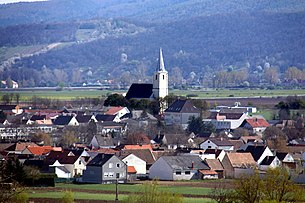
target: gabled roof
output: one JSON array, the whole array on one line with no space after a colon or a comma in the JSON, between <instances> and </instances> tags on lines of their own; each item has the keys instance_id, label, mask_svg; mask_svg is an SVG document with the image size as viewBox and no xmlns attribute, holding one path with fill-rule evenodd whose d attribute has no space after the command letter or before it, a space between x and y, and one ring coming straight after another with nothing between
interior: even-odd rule
<instances>
[{"instance_id":1,"label":"gabled roof","mask_svg":"<svg viewBox=\"0 0 305 203\"><path fill-rule=\"evenodd\" d=\"M54 120L53 124L56 125L68 125L71 120L71 119L74 117L70 115L64 116L65 115L61 115L59 116Z\"/></svg>"},{"instance_id":2,"label":"gabled roof","mask_svg":"<svg viewBox=\"0 0 305 203\"><path fill-rule=\"evenodd\" d=\"M80 115L80 114L76 116L76 120L80 123L89 123L92 117L91 115Z\"/></svg>"},{"instance_id":3,"label":"gabled roof","mask_svg":"<svg viewBox=\"0 0 305 203\"><path fill-rule=\"evenodd\" d=\"M270 165L276 157L274 156L266 156L260 164L261 165Z\"/></svg>"},{"instance_id":4,"label":"gabled roof","mask_svg":"<svg viewBox=\"0 0 305 203\"><path fill-rule=\"evenodd\" d=\"M269 124L265 119L261 118L249 118L251 119L246 119L246 122L253 128L262 127L266 127L270 126Z\"/></svg>"},{"instance_id":5,"label":"gabled roof","mask_svg":"<svg viewBox=\"0 0 305 203\"><path fill-rule=\"evenodd\" d=\"M114 156L116 155L110 154L101 154L101 153L97 155L86 165L89 166L103 166L108 160Z\"/></svg>"},{"instance_id":6,"label":"gabled roof","mask_svg":"<svg viewBox=\"0 0 305 203\"><path fill-rule=\"evenodd\" d=\"M128 166L127 172L130 173L134 174L137 173L137 172L134 166Z\"/></svg>"},{"instance_id":7,"label":"gabled roof","mask_svg":"<svg viewBox=\"0 0 305 203\"><path fill-rule=\"evenodd\" d=\"M22 142L18 143L15 143L6 149L6 151L23 151L26 147L33 146L37 147L38 145L32 142Z\"/></svg>"},{"instance_id":8,"label":"gabled roof","mask_svg":"<svg viewBox=\"0 0 305 203\"><path fill-rule=\"evenodd\" d=\"M125 145L123 149L126 150L134 150L137 149L135 150L144 149L148 149L152 151L152 146L150 145Z\"/></svg>"},{"instance_id":9,"label":"gabled roof","mask_svg":"<svg viewBox=\"0 0 305 203\"><path fill-rule=\"evenodd\" d=\"M277 151L276 156L280 161L283 161L288 154L289 153L283 152L278 152Z\"/></svg>"},{"instance_id":10,"label":"gabled roof","mask_svg":"<svg viewBox=\"0 0 305 203\"><path fill-rule=\"evenodd\" d=\"M135 98L139 99L144 98L148 99L152 97L153 91L153 84L141 84L133 83L130 87L125 97L127 99Z\"/></svg>"},{"instance_id":11,"label":"gabled roof","mask_svg":"<svg viewBox=\"0 0 305 203\"><path fill-rule=\"evenodd\" d=\"M121 151L116 153L119 157L123 159L128 156L128 155L133 154L144 161L149 165L153 164L155 161L154 155L152 154L151 150L147 149L134 149L132 150L121 150Z\"/></svg>"},{"instance_id":12,"label":"gabled roof","mask_svg":"<svg viewBox=\"0 0 305 203\"><path fill-rule=\"evenodd\" d=\"M114 121L114 120L116 116L117 115L109 115L97 114L95 117L97 121L101 122L101 121L105 122L106 121Z\"/></svg>"},{"instance_id":13,"label":"gabled roof","mask_svg":"<svg viewBox=\"0 0 305 203\"><path fill-rule=\"evenodd\" d=\"M97 139L98 144L100 147L103 146L105 147L110 146L116 146L117 144L117 143L111 136L107 135L105 136L98 134L99 135L95 135L96 141Z\"/></svg>"},{"instance_id":14,"label":"gabled roof","mask_svg":"<svg viewBox=\"0 0 305 203\"><path fill-rule=\"evenodd\" d=\"M126 107L117 106L119 107L111 107L104 113L107 115L114 115L119 114L117 113Z\"/></svg>"},{"instance_id":15,"label":"gabled roof","mask_svg":"<svg viewBox=\"0 0 305 203\"><path fill-rule=\"evenodd\" d=\"M203 153L204 154L215 154L216 157L218 157L222 151L223 150L215 149L205 149Z\"/></svg>"},{"instance_id":16,"label":"gabled roof","mask_svg":"<svg viewBox=\"0 0 305 203\"><path fill-rule=\"evenodd\" d=\"M230 153L227 153L228 159L229 157L230 162L234 168L245 168L254 167L256 166L256 162L253 158L251 154L252 153L243 153L234 152Z\"/></svg>"},{"instance_id":17,"label":"gabled roof","mask_svg":"<svg viewBox=\"0 0 305 203\"><path fill-rule=\"evenodd\" d=\"M256 162L257 161L258 161L260 157L261 157L264 152L266 148L265 146L264 146L248 145L246 149L245 150L241 150L238 152L247 152L251 153L251 154Z\"/></svg>"},{"instance_id":18,"label":"gabled roof","mask_svg":"<svg viewBox=\"0 0 305 203\"><path fill-rule=\"evenodd\" d=\"M164 156L162 157L161 157L172 169L177 170L189 170L193 169L197 170L201 169L208 170L210 169L202 160L200 157L196 156Z\"/></svg>"},{"instance_id":19,"label":"gabled roof","mask_svg":"<svg viewBox=\"0 0 305 203\"><path fill-rule=\"evenodd\" d=\"M80 156L81 155L76 155L72 153L68 150L64 151L50 151L49 155L46 157L46 161L50 164L49 165L53 164L56 160L58 160L60 164L74 164Z\"/></svg>"},{"instance_id":20,"label":"gabled roof","mask_svg":"<svg viewBox=\"0 0 305 203\"><path fill-rule=\"evenodd\" d=\"M52 148L54 147L48 146L30 146L26 148L34 155L41 155L46 154L54 149Z\"/></svg>"},{"instance_id":21,"label":"gabled roof","mask_svg":"<svg viewBox=\"0 0 305 203\"><path fill-rule=\"evenodd\" d=\"M234 146L233 143L232 144L229 140L225 139L211 138L209 138L204 141L205 143L208 139L209 140L218 146Z\"/></svg>"},{"instance_id":22,"label":"gabled roof","mask_svg":"<svg viewBox=\"0 0 305 203\"><path fill-rule=\"evenodd\" d=\"M212 171L213 170L224 170L223 166L222 165L218 159L205 159L205 161Z\"/></svg>"},{"instance_id":23,"label":"gabled roof","mask_svg":"<svg viewBox=\"0 0 305 203\"><path fill-rule=\"evenodd\" d=\"M194 106L191 100L182 100L178 99L165 110L165 112L169 112L184 113L200 113L200 110Z\"/></svg>"}]
</instances>

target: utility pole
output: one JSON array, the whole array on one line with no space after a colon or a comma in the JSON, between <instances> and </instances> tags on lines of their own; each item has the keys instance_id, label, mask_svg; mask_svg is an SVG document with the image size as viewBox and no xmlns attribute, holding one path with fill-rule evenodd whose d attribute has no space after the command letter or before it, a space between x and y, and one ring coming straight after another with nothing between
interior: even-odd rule
<instances>
[{"instance_id":1,"label":"utility pole","mask_svg":"<svg viewBox=\"0 0 305 203\"><path fill-rule=\"evenodd\" d=\"M119 202L118 197L118 183L119 173L116 173L116 194L115 203L118 203Z\"/></svg>"}]
</instances>

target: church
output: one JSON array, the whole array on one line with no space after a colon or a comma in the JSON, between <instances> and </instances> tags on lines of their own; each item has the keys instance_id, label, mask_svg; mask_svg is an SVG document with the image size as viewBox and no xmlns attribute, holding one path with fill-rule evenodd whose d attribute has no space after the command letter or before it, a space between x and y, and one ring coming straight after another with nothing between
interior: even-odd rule
<instances>
[{"instance_id":1,"label":"church","mask_svg":"<svg viewBox=\"0 0 305 203\"><path fill-rule=\"evenodd\" d=\"M132 99L130 98L139 99L154 99L158 100L167 96L168 94L168 73L165 68L162 51L161 47L160 49L159 56L159 61L158 66L155 71L153 77L152 84L148 83L133 83L130 87L125 97L127 99Z\"/></svg>"}]
</instances>

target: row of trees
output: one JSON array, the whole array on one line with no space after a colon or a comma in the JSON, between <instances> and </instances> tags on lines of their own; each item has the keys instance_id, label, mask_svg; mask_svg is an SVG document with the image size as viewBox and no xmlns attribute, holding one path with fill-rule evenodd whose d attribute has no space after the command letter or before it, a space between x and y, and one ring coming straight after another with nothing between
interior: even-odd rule
<instances>
[{"instance_id":1,"label":"row of trees","mask_svg":"<svg viewBox=\"0 0 305 203\"><path fill-rule=\"evenodd\" d=\"M244 176L240 178L235 180L233 185L233 189L229 190L220 185L212 190L211 197L218 203L271 203L294 202L304 202L304 189L300 187L294 183L291 176L286 169L282 168L276 168L274 169L268 169L265 175L261 177L258 172L257 172L252 175Z\"/></svg>"}]
</instances>

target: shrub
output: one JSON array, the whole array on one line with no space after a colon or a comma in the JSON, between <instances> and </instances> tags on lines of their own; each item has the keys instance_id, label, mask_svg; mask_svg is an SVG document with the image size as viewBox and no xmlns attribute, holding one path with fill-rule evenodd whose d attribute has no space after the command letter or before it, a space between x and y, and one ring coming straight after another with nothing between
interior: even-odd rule
<instances>
[{"instance_id":1,"label":"shrub","mask_svg":"<svg viewBox=\"0 0 305 203\"><path fill-rule=\"evenodd\" d=\"M24 203L28 202L29 198L28 194L24 192L20 192L22 193L17 194L14 199L13 202L18 203Z\"/></svg>"},{"instance_id":2,"label":"shrub","mask_svg":"<svg viewBox=\"0 0 305 203\"><path fill-rule=\"evenodd\" d=\"M74 201L74 195L72 191L65 191L63 197L61 198L61 202L64 203L73 203Z\"/></svg>"}]
</instances>

